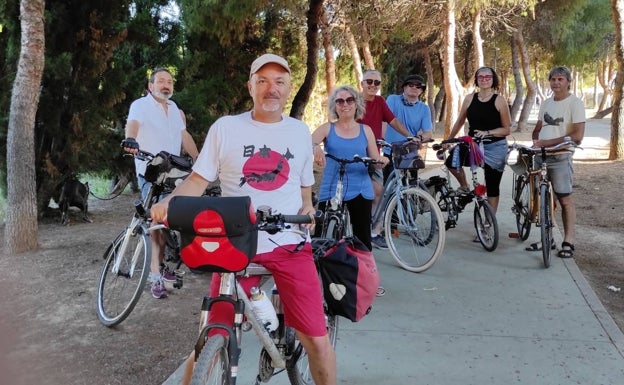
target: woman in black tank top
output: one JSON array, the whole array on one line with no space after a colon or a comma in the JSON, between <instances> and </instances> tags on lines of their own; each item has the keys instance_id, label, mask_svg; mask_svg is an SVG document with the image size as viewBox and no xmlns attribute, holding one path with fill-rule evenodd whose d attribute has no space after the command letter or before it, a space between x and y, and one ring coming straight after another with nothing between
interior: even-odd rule
<instances>
[{"instance_id":1,"label":"woman in black tank top","mask_svg":"<svg viewBox=\"0 0 624 385\"><path fill-rule=\"evenodd\" d=\"M496 213L500 192L500 184L505 164L505 159L507 148L506 137L510 132L511 121L508 103L504 97L496 93L499 86L499 81L495 71L489 67L480 67L475 74L475 85L478 90L466 96L462 105L459 116L452 129L448 138L454 138L462 128L467 118L469 124L468 135L475 138L483 138L485 161L484 170L488 201ZM456 146L452 151L456 151L461 148L458 164L453 164L453 158L452 153L448 158L446 164L450 171L457 179L460 184L460 190L470 191L462 166L469 166L469 153L460 146Z\"/></svg>"}]
</instances>

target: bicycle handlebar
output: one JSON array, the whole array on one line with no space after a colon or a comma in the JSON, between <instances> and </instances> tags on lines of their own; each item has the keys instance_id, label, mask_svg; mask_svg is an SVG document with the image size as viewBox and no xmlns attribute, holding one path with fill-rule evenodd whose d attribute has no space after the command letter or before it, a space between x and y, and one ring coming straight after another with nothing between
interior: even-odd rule
<instances>
[{"instance_id":1,"label":"bicycle handlebar","mask_svg":"<svg viewBox=\"0 0 624 385\"><path fill-rule=\"evenodd\" d=\"M378 146L390 148L392 147L392 143L388 142L384 139L377 139L376 142ZM424 140L420 140L420 144L428 143L436 141L432 138ZM418 138L418 137L411 136L406 138L407 139L402 142L408 143L407 142L413 141L413 139Z\"/></svg>"},{"instance_id":2,"label":"bicycle handlebar","mask_svg":"<svg viewBox=\"0 0 624 385\"><path fill-rule=\"evenodd\" d=\"M273 209L268 206L260 206L255 212L256 223L255 226L258 231L263 231L274 234L280 231L297 231L290 228L289 224L314 224L318 221L321 221L323 213L318 211L313 215L289 215L277 213L273 213ZM169 228L169 222L160 223L156 223L149 227L150 232L152 230ZM150 210L145 208L145 215L146 219L150 220ZM220 199L216 197L212 197L212 199Z\"/></svg>"},{"instance_id":3,"label":"bicycle handlebar","mask_svg":"<svg viewBox=\"0 0 624 385\"><path fill-rule=\"evenodd\" d=\"M344 165L354 163L363 163L366 165L382 163L370 157L363 157L358 155L354 155L352 159L347 159L335 157L334 155L325 152L325 156L339 163Z\"/></svg>"},{"instance_id":4,"label":"bicycle handlebar","mask_svg":"<svg viewBox=\"0 0 624 385\"><path fill-rule=\"evenodd\" d=\"M570 139L556 145L547 147L544 146L540 147L535 147L514 143L507 147L511 150L515 149L529 153L538 153L544 151L547 153L561 149L565 147L571 146L577 148L584 149Z\"/></svg>"}]
</instances>

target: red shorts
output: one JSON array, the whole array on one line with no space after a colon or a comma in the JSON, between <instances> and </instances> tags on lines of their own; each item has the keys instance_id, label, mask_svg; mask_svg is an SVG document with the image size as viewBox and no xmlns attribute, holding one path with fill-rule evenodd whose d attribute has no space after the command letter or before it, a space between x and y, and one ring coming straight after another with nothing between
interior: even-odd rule
<instances>
[{"instance_id":1,"label":"red shorts","mask_svg":"<svg viewBox=\"0 0 624 385\"><path fill-rule=\"evenodd\" d=\"M313 260L310 243L306 243L305 247L299 252L291 252L297 245L288 245L278 247L271 252L259 254L253 258L252 262L262 265L272 272L275 283L279 291L284 313L285 324L308 336L319 337L327 334L322 298L322 291L316 268ZM209 322L232 324L233 316L233 309L228 303L215 303L210 311ZM259 284L260 276L238 278L248 296L251 288ZM218 296L220 281L220 275L216 273L212 277L210 288L210 297Z\"/></svg>"}]
</instances>

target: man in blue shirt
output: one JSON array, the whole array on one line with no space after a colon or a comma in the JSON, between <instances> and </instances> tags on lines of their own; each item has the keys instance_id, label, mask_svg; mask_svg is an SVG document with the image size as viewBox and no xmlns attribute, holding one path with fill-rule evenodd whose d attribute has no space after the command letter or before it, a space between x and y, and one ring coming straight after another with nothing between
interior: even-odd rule
<instances>
[{"instance_id":1,"label":"man in blue shirt","mask_svg":"<svg viewBox=\"0 0 624 385\"><path fill-rule=\"evenodd\" d=\"M421 95L423 95L426 89L426 84L423 78L419 75L408 75L401 85L402 93L389 95L386 101L391 111L393 112L397 119L401 121L412 137L419 137L421 141L427 140L432 137L432 124L430 107L421 100ZM387 126L385 134L385 138L388 143L403 141L407 138L398 132L390 126ZM383 174L386 178L391 170L391 162ZM423 146L423 150L419 151L423 158L427 147ZM385 154L389 156L389 149L384 149Z\"/></svg>"}]
</instances>

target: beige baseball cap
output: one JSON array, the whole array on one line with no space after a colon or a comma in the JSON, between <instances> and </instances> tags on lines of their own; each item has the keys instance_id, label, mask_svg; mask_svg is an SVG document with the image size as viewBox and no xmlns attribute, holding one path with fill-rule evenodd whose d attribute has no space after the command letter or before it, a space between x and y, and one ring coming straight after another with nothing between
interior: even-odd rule
<instances>
[{"instance_id":1,"label":"beige baseball cap","mask_svg":"<svg viewBox=\"0 0 624 385\"><path fill-rule=\"evenodd\" d=\"M264 54L253 61L250 71L250 77L258 71L266 64L273 63L277 64L281 66L290 74L290 69L287 61L283 57L273 54L268 53Z\"/></svg>"}]
</instances>

